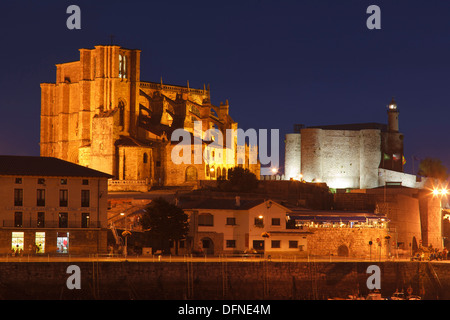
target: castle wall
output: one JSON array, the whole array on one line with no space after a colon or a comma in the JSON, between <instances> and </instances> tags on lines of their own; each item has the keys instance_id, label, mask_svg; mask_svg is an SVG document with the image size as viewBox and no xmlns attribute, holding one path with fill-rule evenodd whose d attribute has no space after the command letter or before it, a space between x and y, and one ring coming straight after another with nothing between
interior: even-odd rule
<instances>
[{"instance_id":1,"label":"castle wall","mask_svg":"<svg viewBox=\"0 0 450 320\"><path fill-rule=\"evenodd\" d=\"M391 232L392 241L398 243L398 247L406 253L410 253L412 249L416 250L422 238L421 217L419 202L417 198L401 194L396 194L394 195L390 195L385 202L382 195L378 195L377 205L376 205L378 213L385 214L389 220L389 225Z\"/></svg>"},{"instance_id":2,"label":"castle wall","mask_svg":"<svg viewBox=\"0 0 450 320\"><path fill-rule=\"evenodd\" d=\"M442 249L443 245L442 238L442 217L441 208L440 197L435 197L430 195L428 190L423 190L419 195L420 212L422 225L422 235L423 245L426 246L432 245L434 248L438 248Z\"/></svg>"},{"instance_id":3,"label":"castle wall","mask_svg":"<svg viewBox=\"0 0 450 320\"><path fill-rule=\"evenodd\" d=\"M321 141L322 129L308 129L310 128L301 130L302 135L301 154L303 157L301 160L301 171L303 175L304 180L308 182L322 180L323 173L322 168L322 162Z\"/></svg>"},{"instance_id":4,"label":"castle wall","mask_svg":"<svg viewBox=\"0 0 450 320\"><path fill-rule=\"evenodd\" d=\"M285 143L285 179L289 180L292 178L298 180L301 173L301 133L293 133L291 134L286 134Z\"/></svg>"},{"instance_id":5,"label":"castle wall","mask_svg":"<svg viewBox=\"0 0 450 320\"><path fill-rule=\"evenodd\" d=\"M403 186L412 188L416 188L420 187L423 183L416 182L416 176L414 175L404 173L380 168L379 170L378 168L378 184L379 186L383 186L388 182L401 182Z\"/></svg>"},{"instance_id":6,"label":"castle wall","mask_svg":"<svg viewBox=\"0 0 450 320\"><path fill-rule=\"evenodd\" d=\"M307 236L307 242L309 254L313 256L345 256L357 258L370 258L380 257L384 259L388 253L391 245L385 238L388 233L386 229L382 228L350 228L346 227L340 228L331 228L320 227L318 228L308 228L313 234ZM381 245L375 240L380 239ZM372 246L369 245L369 241L372 241Z\"/></svg>"},{"instance_id":7,"label":"castle wall","mask_svg":"<svg viewBox=\"0 0 450 320\"><path fill-rule=\"evenodd\" d=\"M381 153L380 149L381 143L380 131L367 129L368 130L362 130L359 132L360 138L359 153L360 163L360 179L359 188L363 189L370 188L374 188L378 186L378 169L381 157Z\"/></svg>"},{"instance_id":8,"label":"castle wall","mask_svg":"<svg viewBox=\"0 0 450 320\"><path fill-rule=\"evenodd\" d=\"M330 188L359 188L360 170L360 142L359 131L342 130L323 130L321 144L323 176L321 180L326 182Z\"/></svg>"}]
</instances>

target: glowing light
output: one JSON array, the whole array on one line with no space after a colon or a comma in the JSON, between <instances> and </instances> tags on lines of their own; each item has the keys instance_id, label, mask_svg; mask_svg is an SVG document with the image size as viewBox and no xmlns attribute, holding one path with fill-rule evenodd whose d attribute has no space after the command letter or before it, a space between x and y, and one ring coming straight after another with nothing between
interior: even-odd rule
<instances>
[{"instance_id":1,"label":"glowing light","mask_svg":"<svg viewBox=\"0 0 450 320\"><path fill-rule=\"evenodd\" d=\"M435 187L432 191L433 196L445 196L449 194L449 191L446 187L441 189L436 188Z\"/></svg>"},{"instance_id":2,"label":"glowing light","mask_svg":"<svg viewBox=\"0 0 450 320\"><path fill-rule=\"evenodd\" d=\"M261 215L258 216L259 219L263 219L263 216Z\"/></svg>"},{"instance_id":3,"label":"glowing light","mask_svg":"<svg viewBox=\"0 0 450 320\"><path fill-rule=\"evenodd\" d=\"M272 168L271 170L273 174L276 174L278 171L278 169L276 168Z\"/></svg>"}]
</instances>

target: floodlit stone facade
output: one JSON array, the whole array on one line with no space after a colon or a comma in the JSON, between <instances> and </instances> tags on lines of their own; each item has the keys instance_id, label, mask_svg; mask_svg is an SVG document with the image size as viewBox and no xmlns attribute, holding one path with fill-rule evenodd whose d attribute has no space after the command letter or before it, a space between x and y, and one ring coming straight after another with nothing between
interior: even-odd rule
<instances>
[{"instance_id":1,"label":"floodlit stone facade","mask_svg":"<svg viewBox=\"0 0 450 320\"><path fill-rule=\"evenodd\" d=\"M186 86L170 85L159 82L145 82L140 80L140 50L125 49L119 46L109 46L97 46L93 49L80 49L80 60L56 65L56 83L41 83L41 118L40 151L42 156L52 156L98 170L113 175L115 180L110 181L110 189L147 191L152 185L178 185L193 184L202 179L217 179L226 175L228 169L237 165L236 140L227 144L225 130L230 129L237 129L237 123L229 116L229 101L216 106L211 103L209 86L202 89L190 88L188 81ZM183 129L202 140L200 144L201 152L210 153L234 153L234 161L207 164L207 162L174 164L171 158L172 151L178 143L170 140L175 129ZM220 130L224 137L223 143L212 146L204 141L206 131L214 128ZM248 147L241 165L259 176L259 163L249 163L249 153L258 151ZM199 132L195 132L195 122L200 122Z\"/></svg>"},{"instance_id":2,"label":"floodlit stone facade","mask_svg":"<svg viewBox=\"0 0 450 320\"><path fill-rule=\"evenodd\" d=\"M415 176L403 173L403 134L399 132L398 119L399 110L393 100L388 106L388 124L368 123L341 125L333 125L309 127L296 126L296 132L286 135L285 154L285 179L304 180L308 182L325 182L331 189L364 189L377 187L387 182L400 182L407 187L417 187Z\"/></svg>"}]
</instances>

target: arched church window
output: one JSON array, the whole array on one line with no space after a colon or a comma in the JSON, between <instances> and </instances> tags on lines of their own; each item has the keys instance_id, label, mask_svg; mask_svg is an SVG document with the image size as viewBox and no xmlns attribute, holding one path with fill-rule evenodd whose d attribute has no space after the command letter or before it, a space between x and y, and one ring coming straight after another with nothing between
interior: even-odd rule
<instances>
[{"instance_id":1,"label":"arched church window","mask_svg":"<svg viewBox=\"0 0 450 320\"><path fill-rule=\"evenodd\" d=\"M124 126L124 124L125 118L124 120L125 105L123 101L119 101L119 107L118 105L119 111L119 124L120 126Z\"/></svg>"},{"instance_id":2,"label":"arched church window","mask_svg":"<svg viewBox=\"0 0 450 320\"><path fill-rule=\"evenodd\" d=\"M128 78L127 77L127 60L125 55L119 54L119 78L124 79Z\"/></svg>"}]
</instances>

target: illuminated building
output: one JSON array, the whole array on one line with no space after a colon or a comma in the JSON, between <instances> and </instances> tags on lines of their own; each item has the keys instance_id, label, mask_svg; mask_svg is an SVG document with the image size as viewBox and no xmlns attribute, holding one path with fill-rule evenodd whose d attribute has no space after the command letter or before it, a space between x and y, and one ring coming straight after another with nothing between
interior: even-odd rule
<instances>
[{"instance_id":1,"label":"illuminated building","mask_svg":"<svg viewBox=\"0 0 450 320\"><path fill-rule=\"evenodd\" d=\"M107 182L110 175L55 158L18 156L0 156L0 201L3 205L0 209L0 217L1 223L0 234L2 241L0 245L0 252L8 253L19 250L24 254L83 254L105 252L107 243Z\"/></svg>"},{"instance_id":2,"label":"illuminated building","mask_svg":"<svg viewBox=\"0 0 450 320\"><path fill-rule=\"evenodd\" d=\"M92 49L80 49L80 60L56 65L56 83L41 83L41 114L40 155L55 157L104 172L113 176L109 186L110 190L135 191L148 191L153 185L166 186L195 185L198 180L214 180L227 176L227 169L236 166L238 159L233 162L206 164L205 161L177 164L173 163L171 156L174 144L171 140L172 133L177 129L183 129L194 135L194 122L200 122L201 139L205 131L214 128L220 130L225 138L225 129L237 129L237 123L230 117L228 101L217 106L211 103L209 86L198 89L190 87L188 81L186 86L175 85L158 82L145 82L140 80L140 50L123 48L115 45L105 46L100 45ZM248 163L249 146L242 165L259 176L259 165ZM206 150L211 146L203 142L201 150L210 153L221 154L227 151L222 145L212 150Z\"/></svg>"},{"instance_id":3,"label":"illuminated building","mask_svg":"<svg viewBox=\"0 0 450 320\"><path fill-rule=\"evenodd\" d=\"M416 176L403 173L404 158L403 153L403 143L404 135L399 132L398 117L399 111L393 99L387 108L388 118L388 124L372 123L361 123L342 125L330 125L305 127L301 125L295 125L295 132L286 135L285 152L285 179L302 179L308 182L325 182L331 189L361 189L374 188L383 185L387 182L401 182L403 186L417 187Z\"/></svg>"}]
</instances>

